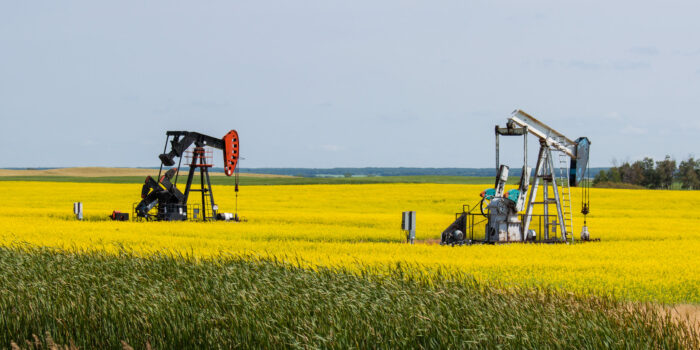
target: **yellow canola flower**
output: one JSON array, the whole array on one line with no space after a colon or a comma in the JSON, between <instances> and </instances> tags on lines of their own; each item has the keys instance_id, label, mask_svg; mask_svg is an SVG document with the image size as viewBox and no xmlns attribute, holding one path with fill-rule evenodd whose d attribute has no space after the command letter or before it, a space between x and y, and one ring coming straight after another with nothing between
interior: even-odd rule
<instances>
[{"instance_id":1,"label":"yellow canola flower","mask_svg":"<svg viewBox=\"0 0 700 350\"><path fill-rule=\"evenodd\" d=\"M380 271L399 263L414 264L417 273L431 273L439 269L462 272L482 281L531 286L545 286L581 293L606 294L633 300L647 300L674 303L700 303L700 215L696 213L700 198L695 192L671 191L591 189L592 211L587 221L593 237L601 238L603 242L567 245L517 244L492 246L446 247L435 244L406 245L400 229L400 212L406 210L417 210L419 241L434 242L464 204L475 205L485 185L399 184L275 186L242 186L239 199L240 213L250 221L244 223L148 222L114 222L105 220L114 209L130 212L133 203L139 199L141 185L32 182L0 182L0 191L4 197L0 205L0 243L6 245L26 244L73 249L102 249L115 252L122 247L146 254L164 250L201 256L223 254L253 254L279 257L293 261L300 259L309 265L340 266L355 269L371 267ZM222 211L233 211L236 196L231 186L217 186L214 190L215 198ZM75 200L83 202L87 221L79 222L72 217L72 204ZM577 189L573 189L574 213L581 209ZM576 236L581 230L582 216L576 215L574 220Z\"/></svg>"}]
</instances>

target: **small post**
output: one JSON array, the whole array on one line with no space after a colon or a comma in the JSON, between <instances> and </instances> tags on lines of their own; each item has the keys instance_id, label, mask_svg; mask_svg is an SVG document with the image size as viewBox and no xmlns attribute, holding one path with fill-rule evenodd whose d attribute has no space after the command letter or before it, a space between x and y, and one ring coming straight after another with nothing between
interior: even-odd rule
<instances>
[{"instance_id":1,"label":"small post","mask_svg":"<svg viewBox=\"0 0 700 350\"><path fill-rule=\"evenodd\" d=\"M416 211L404 211L402 214L402 230L407 231L407 243L414 244L415 239L416 215Z\"/></svg>"},{"instance_id":2,"label":"small post","mask_svg":"<svg viewBox=\"0 0 700 350\"><path fill-rule=\"evenodd\" d=\"M73 205L73 209L74 213L76 216L77 220L83 220L83 206L82 202L74 202Z\"/></svg>"}]
</instances>

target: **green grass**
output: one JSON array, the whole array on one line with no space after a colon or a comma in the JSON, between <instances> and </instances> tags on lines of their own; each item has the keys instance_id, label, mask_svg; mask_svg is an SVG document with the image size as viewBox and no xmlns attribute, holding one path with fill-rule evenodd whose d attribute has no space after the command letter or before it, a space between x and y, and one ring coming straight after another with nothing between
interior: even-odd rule
<instances>
[{"instance_id":1,"label":"green grass","mask_svg":"<svg viewBox=\"0 0 700 350\"><path fill-rule=\"evenodd\" d=\"M645 187L638 185L619 182L601 182L595 185L592 187L601 188L623 189L646 189Z\"/></svg>"},{"instance_id":2,"label":"green grass","mask_svg":"<svg viewBox=\"0 0 700 350\"><path fill-rule=\"evenodd\" d=\"M241 186L250 185L297 185L320 184L369 184L392 183L426 183L449 184L483 184L492 186L495 180L491 177L440 176L397 176L375 177L329 178L313 178L309 177L279 178L245 177L241 175L240 182ZM47 176L8 176L0 177L0 181L38 181L61 182L94 183L143 183L146 177L134 176L102 177ZM210 178L213 185L233 185L235 180L231 177L213 176ZM519 178L512 178L507 182L511 184L517 184ZM183 184L186 180L186 176L180 178L178 182ZM195 184L199 183L199 176L193 179Z\"/></svg>"},{"instance_id":3,"label":"green grass","mask_svg":"<svg viewBox=\"0 0 700 350\"><path fill-rule=\"evenodd\" d=\"M604 181L606 182L601 182L594 185L593 187L600 188L625 189L649 189L649 188L639 185L627 183L619 182ZM690 189L684 189L681 182L673 182L670 188L658 188L655 190L684 190L686 191Z\"/></svg>"},{"instance_id":4,"label":"green grass","mask_svg":"<svg viewBox=\"0 0 700 350\"><path fill-rule=\"evenodd\" d=\"M506 289L479 284L462 275L458 280L453 274L438 274L421 278L410 272L411 266L396 266L389 275L380 276L368 270L358 275L343 270L322 268L312 271L276 261L229 256L198 260L183 256L164 255L140 257L125 252L117 256L99 252L74 253L29 247L0 249L0 347L9 347L12 341L23 344L35 334L43 338L49 333L58 344L74 343L79 348L122 349L121 340L140 349L147 344L164 349L205 348L439 348L559 348L582 349L619 348L649 349L668 348L697 348L700 344L697 331L662 314L652 305L632 305L605 298L585 298L548 290Z\"/></svg>"}]
</instances>

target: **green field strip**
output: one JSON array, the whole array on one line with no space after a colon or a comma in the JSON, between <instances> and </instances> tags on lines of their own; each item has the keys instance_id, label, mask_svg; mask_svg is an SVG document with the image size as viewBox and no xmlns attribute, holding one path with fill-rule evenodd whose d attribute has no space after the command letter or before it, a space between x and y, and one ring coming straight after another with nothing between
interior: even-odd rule
<instances>
[{"instance_id":1,"label":"green field strip","mask_svg":"<svg viewBox=\"0 0 700 350\"><path fill-rule=\"evenodd\" d=\"M284 177L274 178L240 176L240 186L253 185L300 185L323 184L375 184L398 183L424 183L447 184L477 184L492 185L495 180L491 177L442 176L397 176L375 177L324 178L308 177ZM143 183L145 178L141 176L90 177L64 176L0 176L0 181L33 181L56 182L93 183ZM212 185L234 185L234 177L210 176ZM517 184L519 178L513 178L508 180L508 184ZM181 176L178 181L180 185L186 181L186 176ZM197 175L193 180L193 184L198 184L200 180Z\"/></svg>"}]
</instances>

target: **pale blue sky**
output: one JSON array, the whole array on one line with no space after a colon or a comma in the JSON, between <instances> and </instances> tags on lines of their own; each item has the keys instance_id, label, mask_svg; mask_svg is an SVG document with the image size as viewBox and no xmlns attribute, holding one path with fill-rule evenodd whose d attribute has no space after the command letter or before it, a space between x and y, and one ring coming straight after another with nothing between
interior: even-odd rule
<instances>
[{"instance_id":1,"label":"pale blue sky","mask_svg":"<svg viewBox=\"0 0 700 350\"><path fill-rule=\"evenodd\" d=\"M243 167L327 167L356 166L493 167L493 125L504 124L511 110L521 108L573 138L587 135L592 141L592 166L607 166L616 161L669 154L679 159L700 154L700 1L313 1L120 1L110 4L94 1L8 1L0 3L0 167L105 166L157 166L166 130L193 130L221 137L232 127L240 132ZM507 142L503 161L519 166L520 142Z\"/></svg>"}]
</instances>

